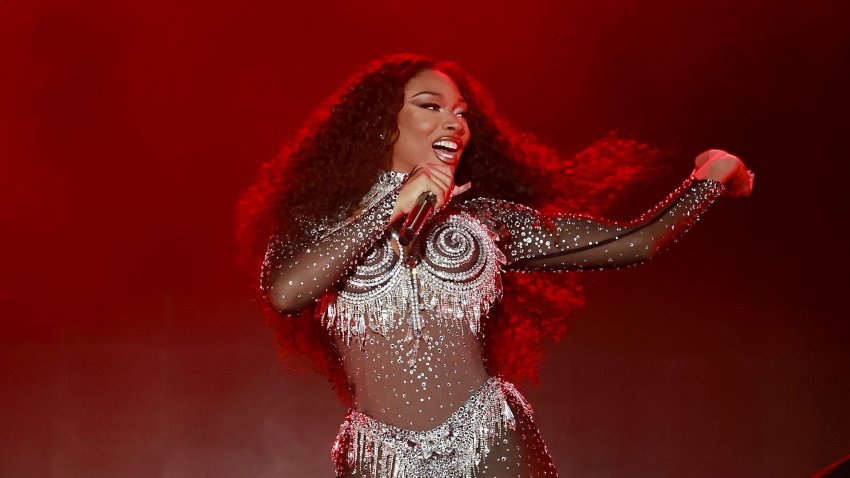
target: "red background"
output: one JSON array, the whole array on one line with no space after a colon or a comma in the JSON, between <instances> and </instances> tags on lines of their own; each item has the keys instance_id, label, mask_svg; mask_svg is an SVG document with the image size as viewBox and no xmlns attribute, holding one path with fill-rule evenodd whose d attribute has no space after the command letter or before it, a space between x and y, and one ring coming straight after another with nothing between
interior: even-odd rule
<instances>
[{"instance_id":1,"label":"red background","mask_svg":"<svg viewBox=\"0 0 850 478\"><path fill-rule=\"evenodd\" d=\"M386 53L412 51L458 61L489 88L504 116L569 156L614 129L670 152L670 175L646 178L645 191L618 217L625 220L652 206L690 172L694 155L711 146L739 154L756 173L756 190L749 199L721 199L685 239L649 265L589 276L588 307L576 316L568 338L551 349L536 387L522 387L536 410L537 421L563 476L624 477L803 477L850 452L850 326L846 317L847 118L850 51L845 2L724 1L704 2L602 0L457 3L356 2L28 1L0 2L0 206L2 230L2 335L0 345L0 474L5 476L132 477L331 476L330 445L344 411L320 377L283 372L275 362L272 334L262 322L249 280L234 265L232 210L240 192L321 100L358 65Z\"/></svg>"}]
</instances>

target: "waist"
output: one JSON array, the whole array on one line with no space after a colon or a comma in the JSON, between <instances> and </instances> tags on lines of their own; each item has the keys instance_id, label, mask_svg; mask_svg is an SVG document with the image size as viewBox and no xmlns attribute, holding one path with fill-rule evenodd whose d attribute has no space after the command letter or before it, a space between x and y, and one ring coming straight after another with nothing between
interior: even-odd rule
<instances>
[{"instance_id":1,"label":"waist","mask_svg":"<svg viewBox=\"0 0 850 478\"><path fill-rule=\"evenodd\" d=\"M368 332L364 338L347 344L343 337L336 337L336 344L354 400L354 408L386 422L409 428L420 429L428 428L443 420L488 380L489 375L484 365L483 350L478 337L465 328L438 327L434 324L426 324L419 339L408 327L394 329L388 336Z\"/></svg>"},{"instance_id":2,"label":"waist","mask_svg":"<svg viewBox=\"0 0 850 478\"><path fill-rule=\"evenodd\" d=\"M414 375L408 380L385 384L382 379L370 380L366 377L352 387L354 391L354 403L352 410L389 424L403 428L423 431L443 422L465 404L488 383L494 379L488 375L481 362L480 366L472 367L468 370L461 370L457 373L447 372L451 375L442 380L440 376L424 381Z\"/></svg>"},{"instance_id":3,"label":"waist","mask_svg":"<svg viewBox=\"0 0 850 478\"><path fill-rule=\"evenodd\" d=\"M427 430L413 430L389 424L356 410L350 410L340 430L333 452L338 468L374 469L375 465L388 467L404 472L399 476L408 476L404 471L421 473L432 468L450 476L466 476L463 472L472 469L487 452L495 439L503 434L506 428L516 429L515 413L531 415L531 408L511 383L499 377L490 377L470 395L462 405L448 416L446 420Z\"/></svg>"}]
</instances>

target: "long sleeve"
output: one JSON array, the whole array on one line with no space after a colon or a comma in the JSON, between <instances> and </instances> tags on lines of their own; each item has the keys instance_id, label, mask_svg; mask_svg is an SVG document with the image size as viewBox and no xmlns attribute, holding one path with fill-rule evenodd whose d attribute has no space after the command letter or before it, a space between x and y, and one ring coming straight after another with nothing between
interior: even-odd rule
<instances>
[{"instance_id":1,"label":"long sleeve","mask_svg":"<svg viewBox=\"0 0 850 478\"><path fill-rule=\"evenodd\" d=\"M500 236L499 244L508 259L504 270L527 271L569 271L595 269L618 268L644 262L668 247L690 228L709 207L725 188L720 182L708 179L698 180L691 174L686 180L662 201L633 221L625 222L608 221L582 215L544 214L533 209L511 202L479 198L467 202L464 207L474 214Z\"/></svg>"},{"instance_id":2,"label":"long sleeve","mask_svg":"<svg viewBox=\"0 0 850 478\"><path fill-rule=\"evenodd\" d=\"M302 224L308 236L300 241L293 241L274 235L269 242L262 267L261 288L270 306L283 313L294 313L302 309L312 301L316 301L330 288L353 269L375 242L383 236L388 226L398 194L398 186L374 201L359 214L335 228L329 228L319 224Z\"/></svg>"}]
</instances>

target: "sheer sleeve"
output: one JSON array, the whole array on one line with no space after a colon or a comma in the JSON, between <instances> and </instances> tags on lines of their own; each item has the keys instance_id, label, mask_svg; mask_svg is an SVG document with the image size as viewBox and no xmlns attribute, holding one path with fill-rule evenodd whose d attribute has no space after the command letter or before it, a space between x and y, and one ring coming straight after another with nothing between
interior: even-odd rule
<instances>
[{"instance_id":1,"label":"sheer sleeve","mask_svg":"<svg viewBox=\"0 0 850 478\"><path fill-rule=\"evenodd\" d=\"M375 242L383 236L389 224L398 194L398 186L375 201L358 215L335 227L327 227L321 224L304 221L301 228L306 232L303 239L295 241L275 235L270 238L262 266L261 289L271 307L283 313L296 313L312 301L316 301L330 288L353 269Z\"/></svg>"},{"instance_id":2,"label":"sheer sleeve","mask_svg":"<svg viewBox=\"0 0 850 478\"><path fill-rule=\"evenodd\" d=\"M646 261L665 249L689 229L709 207L725 188L720 182L708 179L697 180L692 173L686 180L663 200L634 220L627 222L608 221L583 215L545 214L512 202L480 198L469 201L463 205L500 236L499 244L508 259L504 270L529 271L568 271L625 267Z\"/></svg>"}]
</instances>

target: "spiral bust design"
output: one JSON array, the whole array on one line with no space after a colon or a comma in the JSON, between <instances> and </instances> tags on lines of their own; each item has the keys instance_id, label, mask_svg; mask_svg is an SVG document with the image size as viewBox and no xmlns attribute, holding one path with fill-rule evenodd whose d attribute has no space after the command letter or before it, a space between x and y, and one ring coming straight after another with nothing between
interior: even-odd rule
<instances>
[{"instance_id":1,"label":"spiral bust design","mask_svg":"<svg viewBox=\"0 0 850 478\"><path fill-rule=\"evenodd\" d=\"M348 280L344 291L353 293L378 292L390 286L393 278L397 273L397 269L401 265L399 258L394 252L389 241L385 241L369 251L363 261L356 268L353 274Z\"/></svg>"},{"instance_id":2,"label":"spiral bust design","mask_svg":"<svg viewBox=\"0 0 850 478\"><path fill-rule=\"evenodd\" d=\"M462 284L466 285L465 289L477 286L478 281L492 259L488 261L488 255L484 251L488 250L492 240L478 221L465 214L454 214L444 220L431 229L426 240L426 251L422 264L423 274L431 275L435 279L452 283L456 286Z\"/></svg>"}]
</instances>

